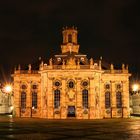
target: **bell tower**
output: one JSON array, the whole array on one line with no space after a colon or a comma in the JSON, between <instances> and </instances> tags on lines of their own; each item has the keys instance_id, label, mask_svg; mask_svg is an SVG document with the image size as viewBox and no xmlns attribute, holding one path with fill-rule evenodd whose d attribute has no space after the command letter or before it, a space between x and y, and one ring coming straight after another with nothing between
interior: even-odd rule
<instances>
[{"instance_id":1,"label":"bell tower","mask_svg":"<svg viewBox=\"0 0 140 140\"><path fill-rule=\"evenodd\" d=\"M62 54L67 53L73 53L71 52L78 53L79 51L79 46L77 42L77 37L78 33L77 28L73 27L69 27L69 29L67 26L65 29L64 27L62 32L63 36L63 45L62 43L61 48Z\"/></svg>"}]
</instances>

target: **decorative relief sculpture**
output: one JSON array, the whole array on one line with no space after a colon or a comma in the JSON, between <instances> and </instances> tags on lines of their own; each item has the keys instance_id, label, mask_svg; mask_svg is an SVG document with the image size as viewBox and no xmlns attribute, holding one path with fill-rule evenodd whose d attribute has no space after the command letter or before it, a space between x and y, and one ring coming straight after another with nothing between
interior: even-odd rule
<instances>
[{"instance_id":1,"label":"decorative relief sculpture","mask_svg":"<svg viewBox=\"0 0 140 140\"><path fill-rule=\"evenodd\" d=\"M93 65L93 58L91 58L90 61L90 65Z\"/></svg>"},{"instance_id":2,"label":"decorative relief sculpture","mask_svg":"<svg viewBox=\"0 0 140 140\"><path fill-rule=\"evenodd\" d=\"M18 70L21 70L21 67L19 63L18 68Z\"/></svg>"},{"instance_id":3,"label":"decorative relief sculpture","mask_svg":"<svg viewBox=\"0 0 140 140\"><path fill-rule=\"evenodd\" d=\"M43 70L43 64L44 66L43 61L41 61L40 68L39 66L40 70Z\"/></svg>"},{"instance_id":4,"label":"decorative relief sculpture","mask_svg":"<svg viewBox=\"0 0 140 140\"><path fill-rule=\"evenodd\" d=\"M95 104L97 108L99 105L99 91L97 90L99 90L97 86L95 88L95 96L96 94L95 100Z\"/></svg>"},{"instance_id":5,"label":"decorative relief sculpture","mask_svg":"<svg viewBox=\"0 0 140 140\"><path fill-rule=\"evenodd\" d=\"M69 58L71 59L67 60L67 65L75 65L76 63L75 62L75 58Z\"/></svg>"},{"instance_id":6,"label":"decorative relief sculpture","mask_svg":"<svg viewBox=\"0 0 140 140\"><path fill-rule=\"evenodd\" d=\"M114 65L112 63L110 66L111 71L112 70L114 70Z\"/></svg>"},{"instance_id":7,"label":"decorative relief sculpture","mask_svg":"<svg viewBox=\"0 0 140 140\"><path fill-rule=\"evenodd\" d=\"M125 70L125 66L126 65L122 64L122 70Z\"/></svg>"},{"instance_id":8,"label":"decorative relief sculpture","mask_svg":"<svg viewBox=\"0 0 140 140\"><path fill-rule=\"evenodd\" d=\"M52 66L52 58L50 58L49 63L50 66Z\"/></svg>"},{"instance_id":9,"label":"decorative relief sculpture","mask_svg":"<svg viewBox=\"0 0 140 140\"><path fill-rule=\"evenodd\" d=\"M62 64L65 65L65 60L63 58Z\"/></svg>"},{"instance_id":10,"label":"decorative relief sculpture","mask_svg":"<svg viewBox=\"0 0 140 140\"><path fill-rule=\"evenodd\" d=\"M78 58L77 63L78 66L80 64L80 60Z\"/></svg>"},{"instance_id":11,"label":"decorative relief sculpture","mask_svg":"<svg viewBox=\"0 0 140 140\"><path fill-rule=\"evenodd\" d=\"M68 94L68 97L70 101L73 101L75 98L75 94L74 90L69 90L67 94Z\"/></svg>"},{"instance_id":12,"label":"decorative relief sculpture","mask_svg":"<svg viewBox=\"0 0 140 140\"><path fill-rule=\"evenodd\" d=\"M28 70L31 71L31 64L28 65Z\"/></svg>"}]
</instances>

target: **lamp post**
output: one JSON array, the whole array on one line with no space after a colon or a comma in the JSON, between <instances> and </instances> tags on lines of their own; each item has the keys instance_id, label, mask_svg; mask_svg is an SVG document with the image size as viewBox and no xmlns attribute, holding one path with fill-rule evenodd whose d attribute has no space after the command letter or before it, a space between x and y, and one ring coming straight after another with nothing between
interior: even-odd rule
<instances>
[{"instance_id":1,"label":"lamp post","mask_svg":"<svg viewBox=\"0 0 140 140\"><path fill-rule=\"evenodd\" d=\"M132 103L130 105L133 116L135 114L140 114L140 93L139 95L140 91L140 85L137 83L136 83L132 85L131 90L132 88L131 93L131 99L130 97L131 101L130 103Z\"/></svg>"},{"instance_id":2,"label":"lamp post","mask_svg":"<svg viewBox=\"0 0 140 140\"><path fill-rule=\"evenodd\" d=\"M14 112L13 111L13 88L11 84L6 84L5 86L4 84L3 91L4 93L8 94L8 105L10 108L9 114L10 113Z\"/></svg>"},{"instance_id":3,"label":"lamp post","mask_svg":"<svg viewBox=\"0 0 140 140\"><path fill-rule=\"evenodd\" d=\"M132 87L132 92L136 94L137 93L139 93L139 84L133 84Z\"/></svg>"}]
</instances>

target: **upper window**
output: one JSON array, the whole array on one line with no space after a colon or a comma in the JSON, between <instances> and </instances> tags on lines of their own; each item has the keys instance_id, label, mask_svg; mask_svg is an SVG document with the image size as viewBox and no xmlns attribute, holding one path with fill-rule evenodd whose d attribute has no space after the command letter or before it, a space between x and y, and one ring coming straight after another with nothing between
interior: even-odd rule
<instances>
[{"instance_id":1,"label":"upper window","mask_svg":"<svg viewBox=\"0 0 140 140\"><path fill-rule=\"evenodd\" d=\"M106 90L109 90L110 88L110 84L106 84L105 87Z\"/></svg>"},{"instance_id":2,"label":"upper window","mask_svg":"<svg viewBox=\"0 0 140 140\"><path fill-rule=\"evenodd\" d=\"M57 57L57 61L61 61L61 60L60 56L58 59Z\"/></svg>"},{"instance_id":3,"label":"upper window","mask_svg":"<svg viewBox=\"0 0 140 140\"><path fill-rule=\"evenodd\" d=\"M59 87L61 84L62 83L58 80L57 79L54 83L54 86Z\"/></svg>"},{"instance_id":4,"label":"upper window","mask_svg":"<svg viewBox=\"0 0 140 140\"><path fill-rule=\"evenodd\" d=\"M27 86L24 84L22 84L21 87L21 89L25 89L23 90L27 89Z\"/></svg>"},{"instance_id":5,"label":"upper window","mask_svg":"<svg viewBox=\"0 0 140 140\"><path fill-rule=\"evenodd\" d=\"M74 88L74 84L75 85L73 80L69 80L68 85L69 88Z\"/></svg>"},{"instance_id":6,"label":"upper window","mask_svg":"<svg viewBox=\"0 0 140 140\"><path fill-rule=\"evenodd\" d=\"M85 79L82 83L83 88L84 87L87 87L88 85L88 81L86 80Z\"/></svg>"},{"instance_id":7,"label":"upper window","mask_svg":"<svg viewBox=\"0 0 140 140\"><path fill-rule=\"evenodd\" d=\"M121 88L121 84L117 84L116 87L117 90L120 90Z\"/></svg>"},{"instance_id":8,"label":"upper window","mask_svg":"<svg viewBox=\"0 0 140 140\"><path fill-rule=\"evenodd\" d=\"M37 89L37 85L35 83L33 86L32 84L32 89Z\"/></svg>"},{"instance_id":9,"label":"upper window","mask_svg":"<svg viewBox=\"0 0 140 140\"><path fill-rule=\"evenodd\" d=\"M84 57L81 57L81 61L84 61L85 60Z\"/></svg>"}]
</instances>

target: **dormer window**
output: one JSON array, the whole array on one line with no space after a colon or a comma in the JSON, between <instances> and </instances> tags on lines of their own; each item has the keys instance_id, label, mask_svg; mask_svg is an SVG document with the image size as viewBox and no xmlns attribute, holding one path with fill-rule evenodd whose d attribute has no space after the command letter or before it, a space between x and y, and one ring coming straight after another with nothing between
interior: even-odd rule
<instances>
[{"instance_id":1,"label":"dormer window","mask_svg":"<svg viewBox=\"0 0 140 140\"><path fill-rule=\"evenodd\" d=\"M84 61L84 57L81 57L81 61Z\"/></svg>"},{"instance_id":2,"label":"dormer window","mask_svg":"<svg viewBox=\"0 0 140 140\"><path fill-rule=\"evenodd\" d=\"M58 59L57 57L57 61L61 61L61 60L60 56Z\"/></svg>"}]
</instances>

